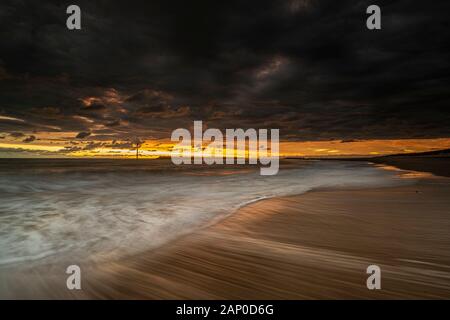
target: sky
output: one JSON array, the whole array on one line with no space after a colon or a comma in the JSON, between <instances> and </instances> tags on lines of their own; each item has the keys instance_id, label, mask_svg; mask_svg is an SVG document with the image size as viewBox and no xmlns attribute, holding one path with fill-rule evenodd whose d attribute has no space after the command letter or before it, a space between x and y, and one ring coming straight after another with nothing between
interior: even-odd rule
<instances>
[{"instance_id":1,"label":"sky","mask_svg":"<svg viewBox=\"0 0 450 320\"><path fill-rule=\"evenodd\" d=\"M288 155L341 155L382 154L423 151L450 147L450 28L449 23L450 1L321 1L317 0L255 1L213 1L209 0L183 1L18 1L2 0L0 6L0 157L131 156L132 139L141 138L143 156L165 155L172 149L171 132L177 128L192 128L194 120L202 120L206 128L280 128L281 153ZM382 8L382 30L366 29L366 8L374 2ZM66 7L76 3L82 11L81 30L66 29Z\"/></svg>"}]
</instances>

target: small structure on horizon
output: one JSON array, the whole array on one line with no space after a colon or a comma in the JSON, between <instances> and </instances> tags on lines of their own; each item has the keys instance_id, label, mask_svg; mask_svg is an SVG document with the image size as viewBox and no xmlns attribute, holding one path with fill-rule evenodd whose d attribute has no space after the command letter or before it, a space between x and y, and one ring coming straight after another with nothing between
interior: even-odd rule
<instances>
[{"instance_id":1,"label":"small structure on horizon","mask_svg":"<svg viewBox=\"0 0 450 320\"><path fill-rule=\"evenodd\" d=\"M142 141L138 138L137 137L132 140L132 144L136 150L136 160L138 160L139 156L139 149L142 145Z\"/></svg>"}]
</instances>

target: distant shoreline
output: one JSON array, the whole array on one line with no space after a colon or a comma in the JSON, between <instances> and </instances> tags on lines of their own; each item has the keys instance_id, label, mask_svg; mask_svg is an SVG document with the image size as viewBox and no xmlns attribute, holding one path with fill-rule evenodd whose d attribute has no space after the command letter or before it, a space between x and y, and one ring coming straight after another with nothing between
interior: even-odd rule
<instances>
[{"instance_id":1,"label":"distant shoreline","mask_svg":"<svg viewBox=\"0 0 450 320\"><path fill-rule=\"evenodd\" d=\"M394 166L400 169L425 172L440 176L450 177L450 149L443 149L445 150L440 150L425 152L400 154L370 157L366 156L354 157L288 157L285 159L310 160L335 161L365 161L378 164L382 164Z\"/></svg>"},{"instance_id":2,"label":"distant shoreline","mask_svg":"<svg viewBox=\"0 0 450 320\"><path fill-rule=\"evenodd\" d=\"M362 158L289 158L287 159L309 160L332 161L364 161L379 164L390 165L405 170L425 172L444 177L450 177L450 157L440 156L425 156L421 157L401 156L383 156L385 157Z\"/></svg>"}]
</instances>

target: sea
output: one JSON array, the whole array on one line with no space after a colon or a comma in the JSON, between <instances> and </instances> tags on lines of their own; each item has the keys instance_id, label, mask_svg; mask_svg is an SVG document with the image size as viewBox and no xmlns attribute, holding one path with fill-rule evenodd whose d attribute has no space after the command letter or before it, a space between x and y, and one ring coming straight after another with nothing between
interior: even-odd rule
<instances>
[{"instance_id":1,"label":"sea","mask_svg":"<svg viewBox=\"0 0 450 320\"><path fill-rule=\"evenodd\" d=\"M106 259L118 259L147 250L153 250L176 238L220 221L246 204L268 198L301 194L313 190L331 188L367 188L399 185L408 183L399 170L386 170L379 166L367 162L351 161L282 160L279 174L272 176L261 176L259 166L249 165L174 165L169 159L138 160L96 159L0 159L0 266L28 265L62 261L100 262Z\"/></svg>"}]
</instances>

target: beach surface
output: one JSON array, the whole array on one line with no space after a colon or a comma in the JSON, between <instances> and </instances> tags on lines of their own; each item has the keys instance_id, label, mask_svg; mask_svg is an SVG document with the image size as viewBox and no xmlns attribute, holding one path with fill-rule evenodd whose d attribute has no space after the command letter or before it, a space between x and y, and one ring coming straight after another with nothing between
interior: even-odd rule
<instances>
[{"instance_id":1,"label":"beach surface","mask_svg":"<svg viewBox=\"0 0 450 320\"><path fill-rule=\"evenodd\" d=\"M439 182L429 181L418 186L367 190L318 191L299 196L270 199L249 205L221 223L181 239L161 251L148 253L109 268L108 276L102 282L108 283L104 291L100 289L100 283L88 290L93 297L180 299L345 299L372 298L450 298L450 218L448 210L450 206L450 189L446 183L444 188ZM382 273L382 290L368 290L366 286L366 268L373 264L380 266Z\"/></svg>"},{"instance_id":2,"label":"beach surface","mask_svg":"<svg viewBox=\"0 0 450 320\"><path fill-rule=\"evenodd\" d=\"M22 288L18 295L35 298L152 299L402 299L408 298L450 299L450 195L450 182L444 178L427 178L412 186L359 190L320 190L301 195L263 200L244 207L228 218L212 226L183 237L163 247L118 261L96 266L83 267L83 289L79 291L67 291L64 276L58 277L54 269L46 271L54 277L53 283L47 280L33 290L23 284L38 278L36 269L14 282L14 289ZM368 290L366 286L366 267L374 264L381 268L381 290Z\"/></svg>"},{"instance_id":3,"label":"beach surface","mask_svg":"<svg viewBox=\"0 0 450 320\"><path fill-rule=\"evenodd\" d=\"M48 264L26 269L2 268L0 287L2 298L48 299L289 299L450 299L450 179L417 172L403 174L404 179L412 179L413 183L401 186L366 188L321 188L299 195L271 198L248 204L223 220L183 236L162 246L113 261L93 264L80 264L82 272L82 290L68 290L66 286L67 277L61 264ZM367 290L367 268L370 264L381 267L381 290ZM398 170L386 166L385 170Z\"/></svg>"}]
</instances>

